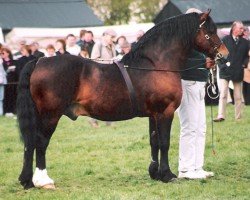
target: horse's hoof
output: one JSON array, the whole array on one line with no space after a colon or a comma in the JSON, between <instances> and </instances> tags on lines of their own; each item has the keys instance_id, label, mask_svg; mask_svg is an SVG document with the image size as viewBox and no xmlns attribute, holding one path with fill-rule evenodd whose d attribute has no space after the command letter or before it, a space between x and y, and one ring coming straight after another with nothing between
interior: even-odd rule
<instances>
[{"instance_id":1,"label":"horse's hoof","mask_svg":"<svg viewBox=\"0 0 250 200\"><path fill-rule=\"evenodd\" d=\"M173 178L168 181L170 182L174 182L178 180L178 178L176 177Z\"/></svg>"},{"instance_id":2,"label":"horse's hoof","mask_svg":"<svg viewBox=\"0 0 250 200\"><path fill-rule=\"evenodd\" d=\"M159 172L158 167L159 169L159 164L156 162L151 162L148 170L149 172L149 176L150 174L151 179L155 180L159 180Z\"/></svg>"},{"instance_id":3,"label":"horse's hoof","mask_svg":"<svg viewBox=\"0 0 250 200\"><path fill-rule=\"evenodd\" d=\"M31 179L27 180L23 180L20 176L19 178L19 181L21 185L22 185L25 190L35 187Z\"/></svg>"},{"instance_id":4,"label":"horse's hoof","mask_svg":"<svg viewBox=\"0 0 250 200\"><path fill-rule=\"evenodd\" d=\"M41 187L44 189L51 190L55 190L56 188L54 184L47 184Z\"/></svg>"},{"instance_id":5,"label":"horse's hoof","mask_svg":"<svg viewBox=\"0 0 250 200\"><path fill-rule=\"evenodd\" d=\"M177 180L177 176L171 172L169 172L163 176L162 175L160 180L165 183L171 182L175 182L173 181Z\"/></svg>"},{"instance_id":6,"label":"horse's hoof","mask_svg":"<svg viewBox=\"0 0 250 200\"><path fill-rule=\"evenodd\" d=\"M32 181L27 181L25 182L20 182L20 183L23 187L26 191L27 190L31 188L35 187Z\"/></svg>"}]
</instances>

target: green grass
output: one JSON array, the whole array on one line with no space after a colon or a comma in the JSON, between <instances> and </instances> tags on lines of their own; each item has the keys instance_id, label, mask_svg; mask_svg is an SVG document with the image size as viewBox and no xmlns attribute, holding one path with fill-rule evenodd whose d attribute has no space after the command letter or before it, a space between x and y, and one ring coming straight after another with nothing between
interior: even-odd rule
<instances>
[{"instance_id":1,"label":"green grass","mask_svg":"<svg viewBox=\"0 0 250 200\"><path fill-rule=\"evenodd\" d=\"M114 127L107 127L102 122L100 128L96 129L91 128L88 123L88 118L82 117L74 122L65 117L61 119L57 129L52 138L47 153L47 169L49 174L55 181L57 189L53 191L38 189L23 190L17 180L22 166L23 146L19 139L16 119L0 117L0 199L9 200L27 199L32 200L44 199L48 200L61 199L79 200L100 199L166 199L240 199L250 199L250 165L249 161L250 155L250 107L245 107L243 120L237 121L233 120L234 112L232 104L227 106L228 116L225 122L214 124L215 156L212 152L212 143L210 107L207 107L207 119L208 125L205 164L205 168L215 172L215 177L207 180L178 180L172 183L165 184L161 182L150 180L147 169L150 161L150 148L148 140L148 120L139 118L121 122L116 122ZM178 157L179 122L176 115L172 129L170 155L170 165L173 172L177 174ZM217 113L217 107L213 107L213 112Z\"/></svg>"}]
</instances>

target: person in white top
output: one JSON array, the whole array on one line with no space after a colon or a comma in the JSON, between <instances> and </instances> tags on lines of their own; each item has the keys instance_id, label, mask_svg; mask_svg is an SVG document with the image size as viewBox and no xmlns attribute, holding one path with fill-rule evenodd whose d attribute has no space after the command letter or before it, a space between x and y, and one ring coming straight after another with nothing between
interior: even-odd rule
<instances>
[{"instance_id":1,"label":"person in white top","mask_svg":"<svg viewBox=\"0 0 250 200\"><path fill-rule=\"evenodd\" d=\"M0 116L3 115L3 107L4 91L4 86L7 82L6 75L6 73L2 64L2 60L0 58Z\"/></svg>"},{"instance_id":2,"label":"person in white top","mask_svg":"<svg viewBox=\"0 0 250 200\"><path fill-rule=\"evenodd\" d=\"M75 55L78 56L81 50L80 46L76 44L76 38L73 34L69 34L68 36L67 34L66 41L66 51L70 53L71 55Z\"/></svg>"}]
</instances>

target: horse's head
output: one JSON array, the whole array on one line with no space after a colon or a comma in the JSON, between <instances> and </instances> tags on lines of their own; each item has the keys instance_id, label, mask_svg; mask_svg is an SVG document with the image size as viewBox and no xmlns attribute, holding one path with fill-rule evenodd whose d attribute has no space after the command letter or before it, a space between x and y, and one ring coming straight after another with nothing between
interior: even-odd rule
<instances>
[{"instance_id":1,"label":"horse's head","mask_svg":"<svg viewBox=\"0 0 250 200\"><path fill-rule=\"evenodd\" d=\"M208 11L204 13L200 13L199 16L200 23L195 39L194 44L195 42L195 48L200 51L205 53L208 56L214 59L218 60L222 60L226 61L226 59L229 53L227 48L226 47L222 42L218 36L217 33L217 29L215 24L209 15L211 11L211 9L208 10Z\"/></svg>"}]
</instances>

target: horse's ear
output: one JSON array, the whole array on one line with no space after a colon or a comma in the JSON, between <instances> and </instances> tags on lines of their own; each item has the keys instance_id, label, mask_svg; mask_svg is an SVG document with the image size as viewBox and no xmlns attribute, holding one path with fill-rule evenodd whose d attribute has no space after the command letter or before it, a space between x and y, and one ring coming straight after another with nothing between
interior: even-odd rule
<instances>
[{"instance_id":1,"label":"horse's ear","mask_svg":"<svg viewBox=\"0 0 250 200\"><path fill-rule=\"evenodd\" d=\"M200 18L201 22L202 22L206 21L211 11L211 9L208 9L207 11L208 12L202 13Z\"/></svg>"}]
</instances>

